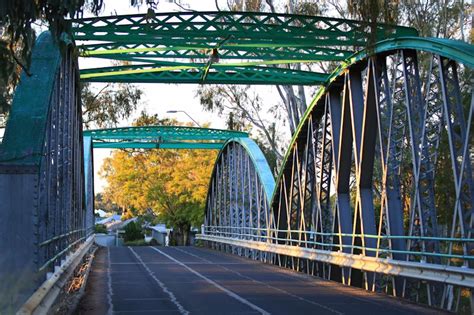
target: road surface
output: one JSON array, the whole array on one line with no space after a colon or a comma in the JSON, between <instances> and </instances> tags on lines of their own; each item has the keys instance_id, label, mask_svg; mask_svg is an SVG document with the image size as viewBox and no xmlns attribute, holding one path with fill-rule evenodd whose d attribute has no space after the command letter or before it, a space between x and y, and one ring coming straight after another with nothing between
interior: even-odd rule
<instances>
[{"instance_id":1,"label":"road surface","mask_svg":"<svg viewBox=\"0 0 474 315\"><path fill-rule=\"evenodd\" d=\"M86 293L76 314L248 314L385 314L435 314L434 310L411 304L385 295L369 293L363 290L320 279L274 266L232 255L207 249L191 247L112 247L101 250L102 254L95 261Z\"/></svg>"}]
</instances>

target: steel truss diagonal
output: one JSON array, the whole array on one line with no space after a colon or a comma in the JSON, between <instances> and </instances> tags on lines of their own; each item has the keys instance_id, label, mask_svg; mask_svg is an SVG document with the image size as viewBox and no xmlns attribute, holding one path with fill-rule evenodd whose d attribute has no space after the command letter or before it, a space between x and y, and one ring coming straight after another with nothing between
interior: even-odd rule
<instances>
[{"instance_id":1,"label":"steel truss diagonal","mask_svg":"<svg viewBox=\"0 0 474 315\"><path fill-rule=\"evenodd\" d=\"M96 82L144 82L221 84L275 84L298 85L323 85L328 74L297 70L290 70L288 66L314 63L320 61L344 61L354 53L353 48L367 46L369 39L368 33L373 32L373 39L378 40L419 35L415 29L399 26L379 24L374 27L360 21L311 16L265 13L235 12L182 12L180 13L164 13L88 18L71 21L73 37L79 48L81 57L108 59L131 64L125 71L123 67L115 67L81 70L81 80Z\"/></svg>"},{"instance_id":2,"label":"steel truss diagonal","mask_svg":"<svg viewBox=\"0 0 474 315\"><path fill-rule=\"evenodd\" d=\"M472 72L473 60L461 51L472 51L472 46L453 41L410 38L377 43L369 56L362 51L354 55L351 64L341 66L331 75L329 83L319 91L293 138L278 177L271 203L269 216L274 223L269 230L252 226L252 233L245 232L245 221L218 221L201 237L215 247L238 253L244 251L272 253L271 262L278 265L372 291L385 292L429 305L454 311L462 307L462 296L469 296L474 286L467 279L474 275L474 241L472 234L474 228L473 139L474 96L469 76ZM444 281L444 276L426 278L431 267L465 274L455 282ZM368 268L368 263L385 262L390 268ZM230 191L221 190L221 199L227 200ZM227 235L219 231L232 231L236 229L243 232ZM416 275L410 268L421 270Z\"/></svg>"},{"instance_id":3,"label":"steel truss diagonal","mask_svg":"<svg viewBox=\"0 0 474 315\"><path fill-rule=\"evenodd\" d=\"M474 282L474 101L472 77L474 65L474 46L459 41L418 37L414 29L396 26L372 25L377 43L368 42L369 25L356 21L284 14L220 12L191 12L91 18L72 21L74 45L69 44L62 54L49 33L40 34L33 51L30 77L24 74L16 90L4 137L0 147L0 252L9 252L8 259L0 259L0 278L9 283L18 282L10 294L26 297L80 245L90 243L93 231L93 148L127 148L220 149L209 184L202 234L197 237L210 247L372 291L381 292L450 311L472 313ZM82 131L79 72L76 47L81 56L126 61L126 66L83 69L82 80L117 82L213 83L322 85L298 125L275 180L263 153L245 132L181 126L150 126ZM341 61L332 74L304 71L302 65L316 61Z\"/></svg>"},{"instance_id":4,"label":"steel truss diagonal","mask_svg":"<svg viewBox=\"0 0 474 315\"><path fill-rule=\"evenodd\" d=\"M261 241L265 241L275 226L275 222L270 214L270 199L275 185L275 181L265 158L258 146L249 138L235 138L229 140L221 150L217 158L209 186L206 208L205 224L203 226L203 233L217 234L226 237L246 239L256 238ZM216 244L219 249L230 250L235 253L264 261L272 261L272 255L252 250L237 249Z\"/></svg>"},{"instance_id":5,"label":"steel truss diagonal","mask_svg":"<svg viewBox=\"0 0 474 315\"><path fill-rule=\"evenodd\" d=\"M94 148L147 149L221 149L227 140L234 138L247 138L248 134L244 132L206 128L202 128L183 126L145 126L143 127L130 127L90 130L84 131L84 137L90 138Z\"/></svg>"}]
</instances>

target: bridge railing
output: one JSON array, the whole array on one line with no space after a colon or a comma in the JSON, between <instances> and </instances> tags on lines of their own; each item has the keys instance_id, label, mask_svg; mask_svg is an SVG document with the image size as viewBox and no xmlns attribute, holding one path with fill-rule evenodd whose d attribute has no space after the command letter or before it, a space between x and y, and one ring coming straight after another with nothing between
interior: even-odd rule
<instances>
[{"instance_id":1,"label":"bridge railing","mask_svg":"<svg viewBox=\"0 0 474 315\"><path fill-rule=\"evenodd\" d=\"M411 37L383 41L368 50L357 53L333 73L306 112L292 140L272 193L268 217L271 224L264 226L249 225L244 221L206 222L201 239L232 252L266 252L271 262L278 265L373 291L384 292L449 310L470 309L474 275L474 198L473 157L474 102L472 78L474 46L456 41ZM247 204L240 202L240 191L231 199L223 196L225 208L238 208L240 213L252 212ZM215 206L208 206L207 212L223 210Z\"/></svg>"},{"instance_id":2,"label":"bridge railing","mask_svg":"<svg viewBox=\"0 0 474 315\"><path fill-rule=\"evenodd\" d=\"M224 237L261 242L265 242L277 244L282 244L290 246L310 248L320 248L327 251L341 251L345 248L362 250L375 253L375 257L393 259L393 254L403 254L412 256L410 261L414 261L426 263L428 257L439 257L443 259L441 264L447 264L448 260L451 260L453 266L461 266L465 263L468 263L474 259L474 255L467 255L451 253L448 248L454 244L474 243L474 239L466 238L431 237L409 236L388 236L361 234L329 233L325 233L312 231L288 230L284 230L248 227L218 226L202 226L202 235ZM403 251L387 248L374 248L350 244L325 243L317 240L322 237L328 237L341 239L343 237L353 237L357 239L368 238L379 240L377 241L398 239L406 241L424 241L441 242L441 251L437 252L424 250L418 251L411 250ZM278 237L278 235L292 233L294 238L288 238Z\"/></svg>"},{"instance_id":3,"label":"bridge railing","mask_svg":"<svg viewBox=\"0 0 474 315\"><path fill-rule=\"evenodd\" d=\"M31 76L23 74L16 90L0 150L0 253L0 313L11 313L24 303L41 284L66 261L69 256L93 233L93 213L91 208L86 206L85 194L82 125L82 114L80 100L78 63L71 43L62 42L64 49L61 54L59 46L48 32L39 36L32 53Z\"/></svg>"}]
</instances>

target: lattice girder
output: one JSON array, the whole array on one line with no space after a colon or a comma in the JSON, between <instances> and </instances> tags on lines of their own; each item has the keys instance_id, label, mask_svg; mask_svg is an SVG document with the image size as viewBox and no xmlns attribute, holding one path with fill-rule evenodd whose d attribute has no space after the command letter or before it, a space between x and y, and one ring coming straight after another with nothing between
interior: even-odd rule
<instances>
[{"instance_id":1,"label":"lattice girder","mask_svg":"<svg viewBox=\"0 0 474 315\"><path fill-rule=\"evenodd\" d=\"M151 149L155 148L168 149L221 149L226 141L231 138L247 138L248 134L244 132L207 128L201 128L185 126L144 126L142 127L130 127L90 130L84 131L84 136L92 138L94 148Z\"/></svg>"},{"instance_id":2,"label":"lattice girder","mask_svg":"<svg viewBox=\"0 0 474 315\"><path fill-rule=\"evenodd\" d=\"M81 56L132 62L146 66L137 73L121 72L120 68L108 69L117 73L106 76L84 69L81 75L82 80L98 82L112 82L214 83L241 84L305 84L318 85L324 83L325 74L315 73L313 78L310 73L303 74L279 70L293 64L312 63L316 61L344 61L353 53L352 47L363 47L367 45L371 28L366 22L311 16L265 13L237 12L186 12L184 13L160 13L149 15L133 15L89 18L72 21L73 36L81 51ZM374 28L373 41L404 36L417 36L417 31L412 28L379 24ZM179 61L189 68L170 67L162 64L166 60ZM252 65L244 63L249 61L257 63ZM257 79L257 74L264 75ZM157 74L157 68L162 73Z\"/></svg>"}]
</instances>

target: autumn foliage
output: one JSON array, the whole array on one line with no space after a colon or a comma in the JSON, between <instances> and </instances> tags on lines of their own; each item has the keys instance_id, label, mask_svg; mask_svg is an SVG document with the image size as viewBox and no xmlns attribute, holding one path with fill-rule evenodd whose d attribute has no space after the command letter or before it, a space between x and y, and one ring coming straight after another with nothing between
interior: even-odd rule
<instances>
[{"instance_id":1,"label":"autumn foliage","mask_svg":"<svg viewBox=\"0 0 474 315\"><path fill-rule=\"evenodd\" d=\"M172 227L185 238L182 242L186 243L187 234L191 226L200 226L203 222L208 186L217 151L209 150L171 150L155 149L151 150L116 150L111 157L106 159L100 174L105 177L108 184L104 192L105 198L120 206L129 217L147 214L151 211L163 222Z\"/></svg>"}]
</instances>

